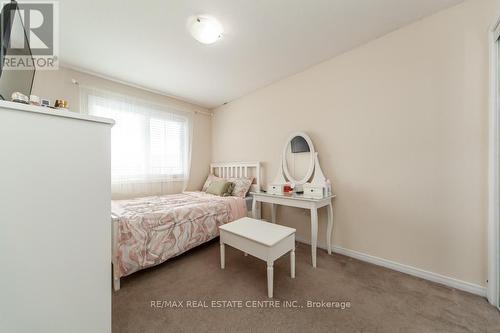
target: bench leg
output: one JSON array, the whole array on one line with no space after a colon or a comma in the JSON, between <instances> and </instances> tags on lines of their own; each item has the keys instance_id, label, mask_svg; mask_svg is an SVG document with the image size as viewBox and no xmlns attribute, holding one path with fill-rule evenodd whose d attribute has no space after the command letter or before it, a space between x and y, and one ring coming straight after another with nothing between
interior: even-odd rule
<instances>
[{"instance_id":1,"label":"bench leg","mask_svg":"<svg viewBox=\"0 0 500 333\"><path fill-rule=\"evenodd\" d=\"M268 262L267 265L267 278L268 296L269 298L273 298L273 262Z\"/></svg>"},{"instance_id":2,"label":"bench leg","mask_svg":"<svg viewBox=\"0 0 500 333\"><path fill-rule=\"evenodd\" d=\"M295 278L295 249L292 249L290 253L290 262L291 274L291 278Z\"/></svg>"},{"instance_id":3,"label":"bench leg","mask_svg":"<svg viewBox=\"0 0 500 333\"><path fill-rule=\"evenodd\" d=\"M224 243L220 242L220 251L221 269L224 269L225 267L225 250Z\"/></svg>"}]
</instances>

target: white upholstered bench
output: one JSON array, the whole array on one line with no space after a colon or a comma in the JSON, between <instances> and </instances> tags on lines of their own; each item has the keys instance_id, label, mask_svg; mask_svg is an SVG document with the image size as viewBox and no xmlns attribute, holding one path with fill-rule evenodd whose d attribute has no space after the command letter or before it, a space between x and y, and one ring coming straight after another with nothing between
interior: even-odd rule
<instances>
[{"instance_id":1,"label":"white upholstered bench","mask_svg":"<svg viewBox=\"0 0 500 333\"><path fill-rule=\"evenodd\" d=\"M274 261L290 251L290 259L291 277L295 278L295 229L246 217L230 223L220 226L220 245L221 269L224 269L225 263L225 244L233 247L267 262L267 275L268 297L273 298L273 267Z\"/></svg>"}]
</instances>

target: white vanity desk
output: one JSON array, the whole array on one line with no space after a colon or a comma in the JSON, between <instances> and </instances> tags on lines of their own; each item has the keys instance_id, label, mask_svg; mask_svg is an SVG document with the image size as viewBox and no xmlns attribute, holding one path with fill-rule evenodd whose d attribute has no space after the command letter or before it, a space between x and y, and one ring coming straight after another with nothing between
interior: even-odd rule
<instances>
[{"instance_id":1,"label":"white vanity desk","mask_svg":"<svg viewBox=\"0 0 500 333\"><path fill-rule=\"evenodd\" d=\"M333 211L332 200L336 195L329 196L319 199L306 198L302 195L294 194L271 194L264 192L250 192L253 197L252 213L254 218L257 218L257 202L271 203L272 222L276 224L276 205L280 205L308 209L311 211L311 248L312 266L316 269L316 256L318 232L318 208L327 207L328 219L327 231L326 235L328 254L331 254L332 248L333 216Z\"/></svg>"}]
</instances>

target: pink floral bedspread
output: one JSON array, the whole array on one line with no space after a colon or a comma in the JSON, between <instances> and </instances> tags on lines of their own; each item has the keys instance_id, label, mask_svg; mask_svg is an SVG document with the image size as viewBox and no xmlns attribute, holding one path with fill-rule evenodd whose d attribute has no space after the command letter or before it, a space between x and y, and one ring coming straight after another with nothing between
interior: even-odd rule
<instances>
[{"instance_id":1,"label":"pink floral bedspread","mask_svg":"<svg viewBox=\"0 0 500 333\"><path fill-rule=\"evenodd\" d=\"M216 237L219 233L218 226L246 216L246 207L244 199L236 197L220 197L202 192L185 192L181 194L147 197L128 200L118 200L112 201L112 213L118 220L118 231L116 236L117 248L113 256L114 277L119 278L145 268L157 265L173 257Z\"/></svg>"}]
</instances>

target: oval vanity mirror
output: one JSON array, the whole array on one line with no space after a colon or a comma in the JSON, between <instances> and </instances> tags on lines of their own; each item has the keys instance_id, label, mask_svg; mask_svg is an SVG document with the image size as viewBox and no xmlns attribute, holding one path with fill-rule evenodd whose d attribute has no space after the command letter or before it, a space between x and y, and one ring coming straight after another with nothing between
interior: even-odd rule
<instances>
[{"instance_id":1,"label":"oval vanity mirror","mask_svg":"<svg viewBox=\"0 0 500 333\"><path fill-rule=\"evenodd\" d=\"M301 132L291 133L284 147L282 158L283 171L287 179L294 185L302 185L309 181L313 174L315 163L315 151L311 138L305 133Z\"/></svg>"}]
</instances>

